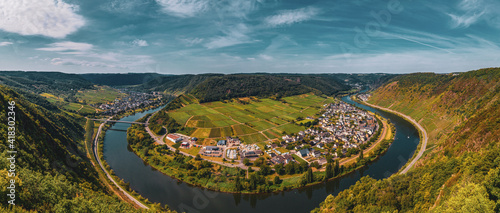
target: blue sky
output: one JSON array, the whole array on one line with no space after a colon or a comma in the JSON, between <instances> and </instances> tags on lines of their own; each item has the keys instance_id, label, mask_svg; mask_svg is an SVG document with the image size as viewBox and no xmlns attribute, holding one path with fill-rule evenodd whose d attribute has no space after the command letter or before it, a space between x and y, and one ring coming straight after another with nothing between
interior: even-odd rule
<instances>
[{"instance_id":1,"label":"blue sky","mask_svg":"<svg viewBox=\"0 0 500 213\"><path fill-rule=\"evenodd\" d=\"M307 1L289 0L285 1L271 0L31 0L2 0L0 4L0 70L33 70L58 71L74 73L151 72L174 74L267 72L276 73L393 73L434 72L441 73L467 71L482 68L500 66L500 0L445 0L441 1L423 0L313 0Z\"/></svg>"}]
</instances>

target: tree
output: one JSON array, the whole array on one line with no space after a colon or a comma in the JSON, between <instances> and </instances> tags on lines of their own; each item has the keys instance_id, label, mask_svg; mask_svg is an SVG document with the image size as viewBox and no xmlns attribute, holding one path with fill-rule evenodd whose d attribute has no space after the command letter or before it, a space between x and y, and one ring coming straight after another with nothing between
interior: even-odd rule
<instances>
[{"instance_id":1,"label":"tree","mask_svg":"<svg viewBox=\"0 0 500 213\"><path fill-rule=\"evenodd\" d=\"M281 181L279 177L280 176L275 176L274 181L273 180L274 185L277 185L281 183Z\"/></svg>"},{"instance_id":2,"label":"tree","mask_svg":"<svg viewBox=\"0 0 500 213\"><path fill-rule=\"evenodd\" d=\"M313 173L311 168L309 168L306 173L306 179L307 183L311 183L314 182L314 178Z\"/></svg>"},{"instance_id":3,"label":"tree","mask_svg":"<svg viewBox=\"0 0 500 213\"><path fill-rule=\"evenodd\" d=\"M326 168L325 175L326 179L332 178L334 175L334 171L332 167L332 164L331 163L327 163Z\"/></svg>"},{"instance_id":4,"label":"tree","mask_svg":"<svg viewBox=\"0 0 500 213\"><path fill-rule=\"evenodd\" d=\"M296 163L292 162L291 162L285 165L285 173L290 175L295 174L296 170L295 172L295 167Z\"/></svg>"},{"instance_id":5,"label":"tree","mask_svg":"<svg viewBox=\"0 0 500 213\"><path fill-rule=\"evenodd\" d=\"M357 160L358 163L362 163L363 161L364 155L363 157L363 152L361 149L359 156Z\"/></svg>"},{"instance_id":6,"label":"tree","mask_svg":"<svg viewBox=\"0 0 500 213\"><path fill-rule=\"evenodd\" d=\"M332 176L336 176L340 174L339 161L340 160L336 160L335 162L334 171L334 175Z\"/></svg>"},{"instance_id":7,"label":"tree","mask_svg":"<svg viewBox=\"0 0 500 213\"><path fill-rule=\"evenodd\" d=\"M278 164L274 165L275 172L279 175L283 175L283 164Z\"/></svg>"},{"instance_id":8,"label":"tree","mask_svg":"<svg viewBox=\"0 0 500 213\"><path fill-rule=\"evenodd\" d=\"M260 167L260 173L265 176L269 175L270 173L271 175L271 171L272 171L270 167L268 165L264 164L263 163Z\"/></svg>"},{"instance_id":9,"label":"tree","mask_svg":"<svg viewBox=\"0 0 500 213\"><path fill-rule=\"evenodd\" d=\"M485 187L478 184L472 183L468 183L464 186L459 188L457 192L441 206L437 210L436 212L478 212L493 213L495 206L495 202L488 199L488 195L486 191Z\"/></svg>"},{"instance_id":10,"label":"tree","mask_svg":"<svg viewBox=\"0 0 500 213\"><path fill-rule=\"evenodd\" d=\"M236 176L235 183L236 192L237 190L238 192L241 191L242 187L241 180L240 182L240 177L238 176Z\"/></svg>"},{"instance_id":11,"label":"tree","mask_svg":"<svg viewBox=\"0 0 500 213\"><path fill-rule=\"evenodd\" d=\"M201 156L198 154L197 154L195 158L196 161L198 161L202 160Z\"/></svg>"},{"instance_id":12,"label":"tree","mask_svg":"<svg viewBox=\"0 0 500 213\"><path fill-rule=\"evenodd\" d=\"M243 164L247 166L250 165L250 160L247 158L246 157L243 161Z\"/></svg>"},{"instance_id":13,"label":"tree","mask_svg":"<svg viewBox=\"0 0 500 213\"><path fill-rule=\"evenodd\" d=\"M336 154L337 152L337 157L341 158L343 155L342 149L339 147L338 149L337 147Z\"/></svg>"},{"instance_id":14,"label":"tree","mask_svg":"<svg viewBox=\"0 0 500 213\"><path fill-rule=\"evenodd\" d=\"M333 156L329 155L326 155L327 164L328 163L332 163L333 161Z\"/></svg>"},{"instance_id":15,"label":"tree","mask_svg":"<svg viewBox=\"0 0 500 213\"><path fill-rule=\"evenodd\" d=\"M319 161L313 161L315 162L311 163L311 167L316 167L314 168L320 169L321 167L321 165L317 162Z\"/></svg>"}]
</instances>

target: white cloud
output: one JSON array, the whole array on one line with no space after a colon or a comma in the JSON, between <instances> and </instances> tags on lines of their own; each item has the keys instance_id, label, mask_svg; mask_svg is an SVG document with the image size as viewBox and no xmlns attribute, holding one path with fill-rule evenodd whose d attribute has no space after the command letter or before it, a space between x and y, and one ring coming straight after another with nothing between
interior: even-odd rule
<instances>
[{"instance_id":1,"label":"white cloud","mask_svg":"<svg viewBox=\"0 0 500 213\"><path fill-rule=\"evenodd\" d=\"M131 70L137 68L143 68L146 66L156 63L150 56L144 55L126 55L118 53L103 53L105 54L89 53L91 54L82 55L78 57L58 57L51 59L50 63L53 65L60 65L58 66L66 65L86 67L95 67L110 68L127 69Z\"/></svg>"},{"instance_id":2,"label":"white cloud","mask_svg":"<svg viewBox=\"0 0 500 213\"><path fill-rule=\"evenodd\" d=\"M246 25L242 24L238 24L238 25L224 32L225 36L220 36L212 39L204 46L208 48L209 49L215 49L225 47L232 46L240 44L256 42L250 38L250 37L246 35L250 30Z\"/></svg>"},{"instance_id":3,"label":"white cloud","mask_svg":"<svg viewBox=\"0 0 500 213\"><path fill-rule=\"evenodd\" d=\"M9 32L25 35L39 35L56 38L63 38L70 34L75 32L80 28L85 25L85 21L83 17L77 14L78 6L66 3L61 0L2 0L0 4L0 29Z\"/></svg>"},{"instance_id":4,"label":"white cloud","mask_svg":"<svg viewBox=\"0 0 500 213\"><path fill-rule=\"evenodd\" d=\"M265 23L270 26L274 27L282 25L289 25L300 22L304 21L309 20L313 17L319 13L319 10L315 8L309 7L305 8L304 8L293 10L288 10L282 11L278 14L273 16L268 17L265 19Z\"/></svg>"},{"instance_id":5,"label":"white cloud","mask_svg":"<svg viewBox=\"0 0 500 213\"><path fill-rule=\"evenodd\" d=\"M187 46L192 46L200 43L204 41L204 39L202 38L180 38L179 40Z\"/></svg>"},{"instance_id":6,"label":"white cloud","mask_svg":"<svg viewBox=\"0 0 500 213\"><path fill-rule=\"evenodd\" d=\"M225 17L232 17L245 18L249 14L257 10L265 1L259 0L219 0L215 1L205 0L156 0L156 2L162 7L162 11L170 15L182 18L193 17L199 14L209 11L216 13L222 20Z\"/></svg>"},{"instance_id":7,"label":"white cloud","mask_svg":"<svg viewBox=\"0 0 500 213\"><path fill-rule=\"evenodd\" d=\"M93 49L93 45L92 44L84 43L80 43L68 41L64 42L58 42L50 44L49 47L41 48L36 49L39 50L44 51L61 52L69 54L75 54L89 51Z\"/></svg>"},{"instance_id":8,"label":"white cloud","mask_svg":"<svg viewBox=\"0 0 500 213\"><path fill-rule=\"evenodd\" d=\"M55 58L51 59L51 64L54 65L73 65L87 67L98 67L117 68L125 68L123 67L118 67L114 65L110 65L105 63L93 61L89 61L76 59L68 58Z\"/></svg>"},{"instance_id":9,"label":"white cloud","mask_svg":"<svg viewBox=\"0 0 500 213\"><path fill-rule=\"evenodd\" d=\"M132 41L132 44L135 46L144 47L149 46L148 42L144 40L138 39L134 39L136 40Z\"/></svg>"},{"instance_id":10,"label":"white cloud","mask_svg":"<svg viewBox=\"0 0 500 213\"><path fill-rule=\"evenodd\" d=\"M198 14L207 10L209 5L208 6L209 1L207 0L156 0L157 3L162 6L162 10L166 13L170 15L182 18L191 17L192 17Z\"/></svg>"},{"instance_id":11,"label":"white cloud","mask_svg":"<svg viewBox=\"0 0 500 213\"><path fill-rule=\"evenodd\" d=\"M481 21L485 21L494 27L500 28L498 21L500 18L498 11L500 10L500 2L496 0L463 0L458 2L456 7L458 11L448 12L445 13L451 18L451 28L467 28Z\"/></svg>"},{"instance_id":12,"label":"white cloud","mask_svg":"<svg viewBox=\"0 0 500 213\"><path fill-rule=\"evenodd\" d=\"M477 22L477 21L486 13L482 12L478 14L467 14L460 16L452 14L447 14L451 17L452 21L452 28L467 28L471 25Z\"/></svg>"},{"instance_id":13,"label":"white cloud","mask_svg":"<svg viewBox=\"0 0 500 213\"><path fill-rule=\"evenodd\" d=\"M246 18L247 15L257 10L264 2L263 2L256 0L220 0L218 1L211 1L212 5L211 6L221 18L227 16L229 17Z\"/></svg>"},{"instance_id":14,"label":"white cloud","mask_svg":"<svg viewBox=\"0 0 500 213\"><path fill-rule=\"evenodd\" d=\"M274 58L271 56L263 54L260 54L259 57L260 58L267 61L272 61Z\"/></svg>"},{"instance_id":15,"label":"white cloud","mask_svg":"<svg viewBox=\"0 0 500 213\"><path fill-rule=\"evenodd\" d=\"M2 46L6 46L14 44L11 42L0 42L0 48Z\"/></svg>"}]
</instances>

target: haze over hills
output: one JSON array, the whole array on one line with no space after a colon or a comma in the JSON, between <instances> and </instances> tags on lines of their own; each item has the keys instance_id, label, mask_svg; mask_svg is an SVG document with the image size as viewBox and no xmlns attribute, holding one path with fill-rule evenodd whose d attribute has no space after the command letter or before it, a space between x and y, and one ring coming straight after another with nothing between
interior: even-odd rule
<instances>
[{"instance_id":1,"label":"haze over hills","mask_svg":"<svg viewBox=\"0 0 500 213\"><path fill-rule=\"evenodd\" d=\"M383 211L416 212L455 212L459 211L470 212L496 212L500 211L500 103L500 68L490 68L465 73L440 75L431 73L421 73L398 76L373 92L369 102L407 114L423 125L429 135L429 142L426 152L413 169L404 175L394 175L387 179L377 181L369 177L363 177L361 181L334 197L330 195L316 212L379 212Z\"/></svg>"}]
</instances>

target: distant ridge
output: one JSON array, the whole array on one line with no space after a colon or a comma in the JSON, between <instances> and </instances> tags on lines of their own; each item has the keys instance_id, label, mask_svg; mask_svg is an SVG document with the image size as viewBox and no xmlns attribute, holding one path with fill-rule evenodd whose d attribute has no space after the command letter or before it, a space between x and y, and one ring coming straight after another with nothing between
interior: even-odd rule
<instances>
[{"instance_id":1,"label":"distant ridge","mask_svg":"<svg viewBox=\"0 0 500 213\"><path fill-rule=\"evenodd\" d=\"M155 73L125 73L121 74L78 74L85 79L95 84L101 85L114 86L119 86L138 85L146 83L156 78L164 75L159 74Z\"/></svg>"}]
</instances>

